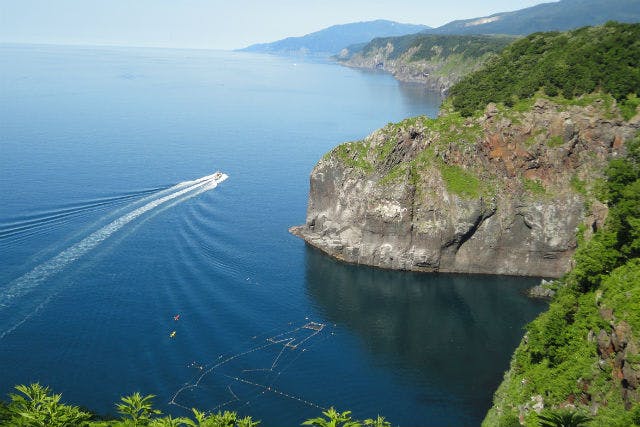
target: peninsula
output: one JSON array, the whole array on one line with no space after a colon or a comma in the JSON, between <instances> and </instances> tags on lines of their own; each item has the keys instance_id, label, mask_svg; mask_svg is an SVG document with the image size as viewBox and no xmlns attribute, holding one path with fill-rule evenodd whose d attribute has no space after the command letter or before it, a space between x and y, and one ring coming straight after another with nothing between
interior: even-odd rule
<instances>
[{"instance_id":1,"label":"peninsula","mask_svg":"<svg viewBox=\"0 0 640 427\"><path fill-rule=\"evenodd\" d=\"M577 64L557 80L553 73L564 62L574 61L583 51L604 52L614 36L630 37L638 31L638 25L612 24L564 33L538 33L513 43L484 69L470 75L452 88L452 97L444 103L438 119L420 117L389 125L360 141L345 143L323 156L310 175L310 194L306 223L290 230L313 246L343 261L393 269L557 277L569 271L578 236L587 236L602 226L608 210L596 193L608 160L624 154L624 143L632 138L640 126L640 119L635 113L636 98L627 102L626 94L638 90L632 86L620 88L615 95L598 90L623 80L618 58L606 63ZM583 83L590 75L594 81ZM632 47L632 38L625 41Z\"/></svg>"}]
</instances>

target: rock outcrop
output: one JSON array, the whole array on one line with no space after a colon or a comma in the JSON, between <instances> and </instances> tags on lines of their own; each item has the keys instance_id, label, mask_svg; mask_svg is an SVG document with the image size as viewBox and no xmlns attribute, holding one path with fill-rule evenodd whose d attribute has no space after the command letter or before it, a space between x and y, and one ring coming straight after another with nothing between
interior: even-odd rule
<instances>
[{"instance_id":1,"label":"rock outcrop","mask_svg":"<svg viewBox=\"0 0 640 427\"><path fill-rule=\"evenodd\" d=\"M633 403L640 401L640 366L638 362L640 355L638 347L638 341L634 339L630 325L624 320L618 323L614 321L613 310L601 310L601 316L611 324L608 331L601 329L597 335L597 346L599 358L598 365L604 371L611 372L611 377L619 381L622 398L626 409L630 409Z\"/></svg>"},{"instance_id":2,"label":"rock outcrop","mask_svg":"<svg viewBox=\"0 0 640 427\"><path fill-rule=\"evenodd\" d=\"M607 161L624 150L624 142L636 133L639 122L626 122L621 119L614 101L603 95L587 102L560 105L543 98L515 110L489 105L484 114L473 118L462 118L457 113L445 112L438 119L416 118L389 125L361 141L343 144L324 156L311 172L309 205L305 225L291 228L291 232L330 255L347 262L403 270L478 273L557 277L569 271L579 232L589 233L601 226L606 215L606 206L596 200L597 188Z\"/></svg>"}]
</instances>

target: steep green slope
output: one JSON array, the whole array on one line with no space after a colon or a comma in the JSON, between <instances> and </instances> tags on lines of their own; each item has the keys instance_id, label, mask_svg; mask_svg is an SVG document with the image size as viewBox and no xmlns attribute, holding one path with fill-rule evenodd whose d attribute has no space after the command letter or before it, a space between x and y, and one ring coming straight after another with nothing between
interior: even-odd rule
<instances>
[{"instance_id":1,"label":"steep green slope","mask_svg":"<svg viewBox=\"0 0 640 427\"><path fill-rule=\"evenodd\" d=\"M471 115L475 111L481 110L490 102L499 102L509 106L513 105L520 99L530 98L539 90L551 96L561 95L567 99L599 90L609 93L625 105L624 110L632 115L638 102L637 97L640 92L640 24L623 24L611 22L599 27L587 27L564 33L536 33L513 43L481 70L465 77L450 90L451 100L454 107L464 115Z\"/></svg>"},{"instance_id":2,"label":"steep green slope","mask_svg":"<svg viewBox=\"0 0 640 427\"><path fill-rule=\"evenodd\" d=\"M594 418L589 425L607 427L640 425L640 286L640 136L628 144L628 152L625 158L612 160L606 172L608 180L601 197L609 202L609 215L605 227L597 232L591 240L581 243L575 256L576 264L572 272L558 282L559 291L548 311L527 326L527 333L513 356L510 369L495 395L494 404L484 421L483 426L498 426L517 425L538 426L539 415L549 410L562 409L581 412Z\"/></svg>"}]
</instances>

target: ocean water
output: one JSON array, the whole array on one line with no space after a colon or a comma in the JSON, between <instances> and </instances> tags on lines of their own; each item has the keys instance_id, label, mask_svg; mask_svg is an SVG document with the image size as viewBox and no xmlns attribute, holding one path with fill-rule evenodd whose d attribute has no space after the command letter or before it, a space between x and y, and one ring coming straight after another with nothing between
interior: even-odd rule
<instances>
[{"instance_id":1,"label":"ocean water","mask_svg":"<svg viewBox=\"0 0 640 427\"><path fill-rule=\"evenodd\" d=\"M137 391L155 395L156 406L166 413L183 416L191 406L206 410L234 410L261 420L264 426L295 425L333 405L363 419L381 414L397 426L466 426L479 424L526 325L545 305L525 298L522 292L536 280L510 277L418 274L339 264L288 234L287 227L305 222L309 174L317 159L340 142L362 138L388 122L418 115L436 116L440 99L416 86L400 84L388 75L351 70L329 63L230 52L125 48L0 45L0 394L5 395L15 384L39 381L62 393L65 400L110 415L119 397ZM207 176L219 170L230 176L216 187Z\"/></svg>"}]
</instances>

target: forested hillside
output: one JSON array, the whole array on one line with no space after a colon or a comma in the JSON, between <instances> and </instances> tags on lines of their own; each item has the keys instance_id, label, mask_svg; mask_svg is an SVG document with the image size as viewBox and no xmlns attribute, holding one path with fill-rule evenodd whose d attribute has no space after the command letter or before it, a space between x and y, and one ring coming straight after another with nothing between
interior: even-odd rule
<instances>
[{"instance_id":1,"label":"forested hillside","mask_svg":"<svg viewBox=\"0 0 640 427\"><path fill-rule=\"evenodd\" d=\"M627 117L634 114L640 92L640 24L624 24L611 22L599 27L587 27L568 32L535 33L513 43L478 72L468 75L450 89L452 105L464 115L470 115L484 108L490 101L511 106L520 100L531 98L536 92L541 91L550 96L561 96L568 99L598 91L609 93L620 103Z\"/></svg>"},{"instance_id":2,"label":"forested hillside","mask_svg":"<svg viewBox=\"0 0 640 427\"><path fill-rule=\"evenodd\" d=\"M495 396L494 404L483 424L485 426L538 426L541 417L569 413L577 413L592 421L588 425L607 427L640 425L640 277L640 137L636 137L627 147L627 156L612 160L606 170L607 180L599 197L609 205L609 213L605 227L595 233L590 241L582 241L575 257L576 265L568 275L556 283L558 293L547 311L528 326L526 335L512 358L511 367Z\"/></svg>"}]
</instances>

